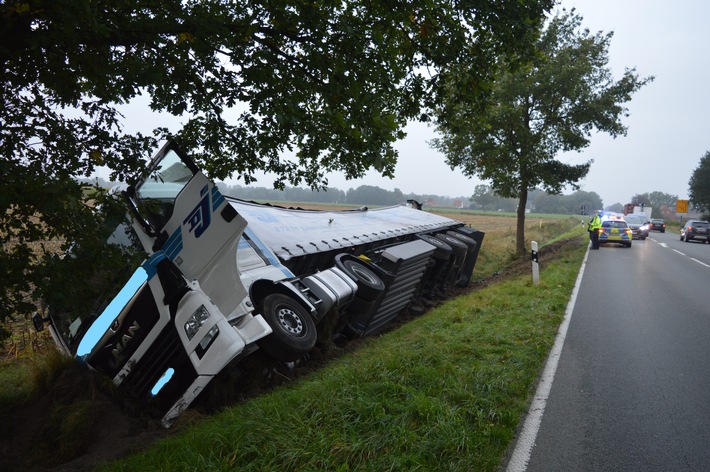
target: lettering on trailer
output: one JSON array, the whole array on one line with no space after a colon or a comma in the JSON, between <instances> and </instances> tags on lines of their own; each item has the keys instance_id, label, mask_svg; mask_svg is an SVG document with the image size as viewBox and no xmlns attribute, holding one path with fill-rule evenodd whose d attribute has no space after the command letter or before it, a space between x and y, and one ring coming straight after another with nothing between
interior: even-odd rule
<instances>
[{"instance_id":1,"label":"lettering on trailer","mask_svg":"<svg viewBox=\"0 0 710 472\"><path fill-rule=\"evenodd\" d=\"M204 233L211 223L211 214L209 202L208 186L207 185L201 190L200 195L202 198L196 207L192 210L187 218L183 221L183 225L189 223L189 227L188 232L192 232L194 230L195 237L198 238Z\"/></svg>"}]
</instances>

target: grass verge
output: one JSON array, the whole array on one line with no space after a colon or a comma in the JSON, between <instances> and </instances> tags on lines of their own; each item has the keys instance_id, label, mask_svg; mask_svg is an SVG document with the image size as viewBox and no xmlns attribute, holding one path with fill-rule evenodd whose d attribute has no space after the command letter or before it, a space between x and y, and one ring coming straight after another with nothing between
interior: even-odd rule
<instances>
[{"instance_id":1,"label":"grass verge","mask_svg":"<svg viewBox=\"0 0 710 472\"><path fill-rule=\"evenodd\" d=\"M541 262L540 285L533 284L529 273L514 276L452 300L387 334L366 340L358 350L342 357L312 375L260 397L246 401L162 441L143 452L107 466L106 470L379 470L497 471L514 434L562 319L588 241L584 232L572 229L565 241L546 246L555 256Z\"/></svg>"}]
</instances>

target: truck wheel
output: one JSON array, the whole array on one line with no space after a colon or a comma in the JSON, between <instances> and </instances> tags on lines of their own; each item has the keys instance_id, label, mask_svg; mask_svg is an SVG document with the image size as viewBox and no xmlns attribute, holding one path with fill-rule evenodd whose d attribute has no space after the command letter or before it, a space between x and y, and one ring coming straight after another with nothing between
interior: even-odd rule
<instances>
[{"instance_id":1,"label":"truck wheel","mask_svg":"<svg viewBox=\"0 0 710 472\"><path fill-rule=\"evenodd\" d=\"M295 361L310 350L315 345L317 338L317 333L314 321L308 312L298 302L283 294L270 294L260 303L259 311L274 332L258 341L258 346L274 358L282 362Z\"/></svg>"},{"instance_id":2,"label":"truck wheel","mask_svg":"<svg viewBox=\"0 0 710 472\"><path fill-rule=\"evenodd\" d=\"M357 282L358 289L356 295L363 300L374 301L378 299L385 289L383 281L371 270L361 263L353 260L343 259L341 269L345 271L347 275Z\"/></svg>"}]
</instances>

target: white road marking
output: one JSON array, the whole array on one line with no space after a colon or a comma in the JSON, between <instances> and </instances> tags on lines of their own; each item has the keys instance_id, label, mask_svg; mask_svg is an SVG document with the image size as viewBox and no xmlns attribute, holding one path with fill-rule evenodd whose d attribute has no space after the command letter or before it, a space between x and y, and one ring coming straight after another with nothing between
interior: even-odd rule
<instances>
[{"instance_id":1,"label":"white road marking","mask_svg":"<svg viewBox=\"0 0 710 472\"><path fill-rule=\"evenodd\" d=\"M701 261L691 257L690 259L706 267L710 267L710 265L706 264L707 263L701 262Z\"/></svg>"},{"instance_id":2,"label":"white road marking","mask_svg":"<svg viewBox=\"0 0 710 472\"><path fill-rule=\"evenodd\" d=\"M522 472L526 470L541 422L554 378L571 317L575 305L589 253L588 247L577 277L574 288L567 306L564 319L560 326L552 349L545 367L539 384L528 411L527 417L506 470L508 472Z\"/></svg>"},{"instance_id":3,"label":"white road marking","mask_svg":"<svg viewBox=\"0 0 710 472\"><path fill-rule=\"evenodd\" d=\"M674 249L671 249L675 252L680 255L685 256L698 263L705 267L710 268L710 265L707 264L699 260L689 256L686 254L678 250ZM661 243L657 241L653 238L652 240L657 242L662 247L666 248L670 247L665 243Z\"/></svg>"}]
</instances>

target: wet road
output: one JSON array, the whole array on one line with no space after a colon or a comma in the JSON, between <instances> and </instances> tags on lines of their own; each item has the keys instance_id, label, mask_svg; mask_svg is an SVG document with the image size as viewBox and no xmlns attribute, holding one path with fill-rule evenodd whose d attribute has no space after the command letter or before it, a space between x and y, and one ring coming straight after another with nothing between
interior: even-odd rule
<instances>
[{"instance_id":1,"label":"wet road","mask_svg":"<svg viewBox=\"0 0 710 472\"><path fill-rule=\"evenodd\" d=\"M710 244L680 242L676 233L651 233L649 240L634 241L631 249L613 245L590 251L541 422L530 453L526 471L710 471Z\"/></svg>"}]
</instances>

